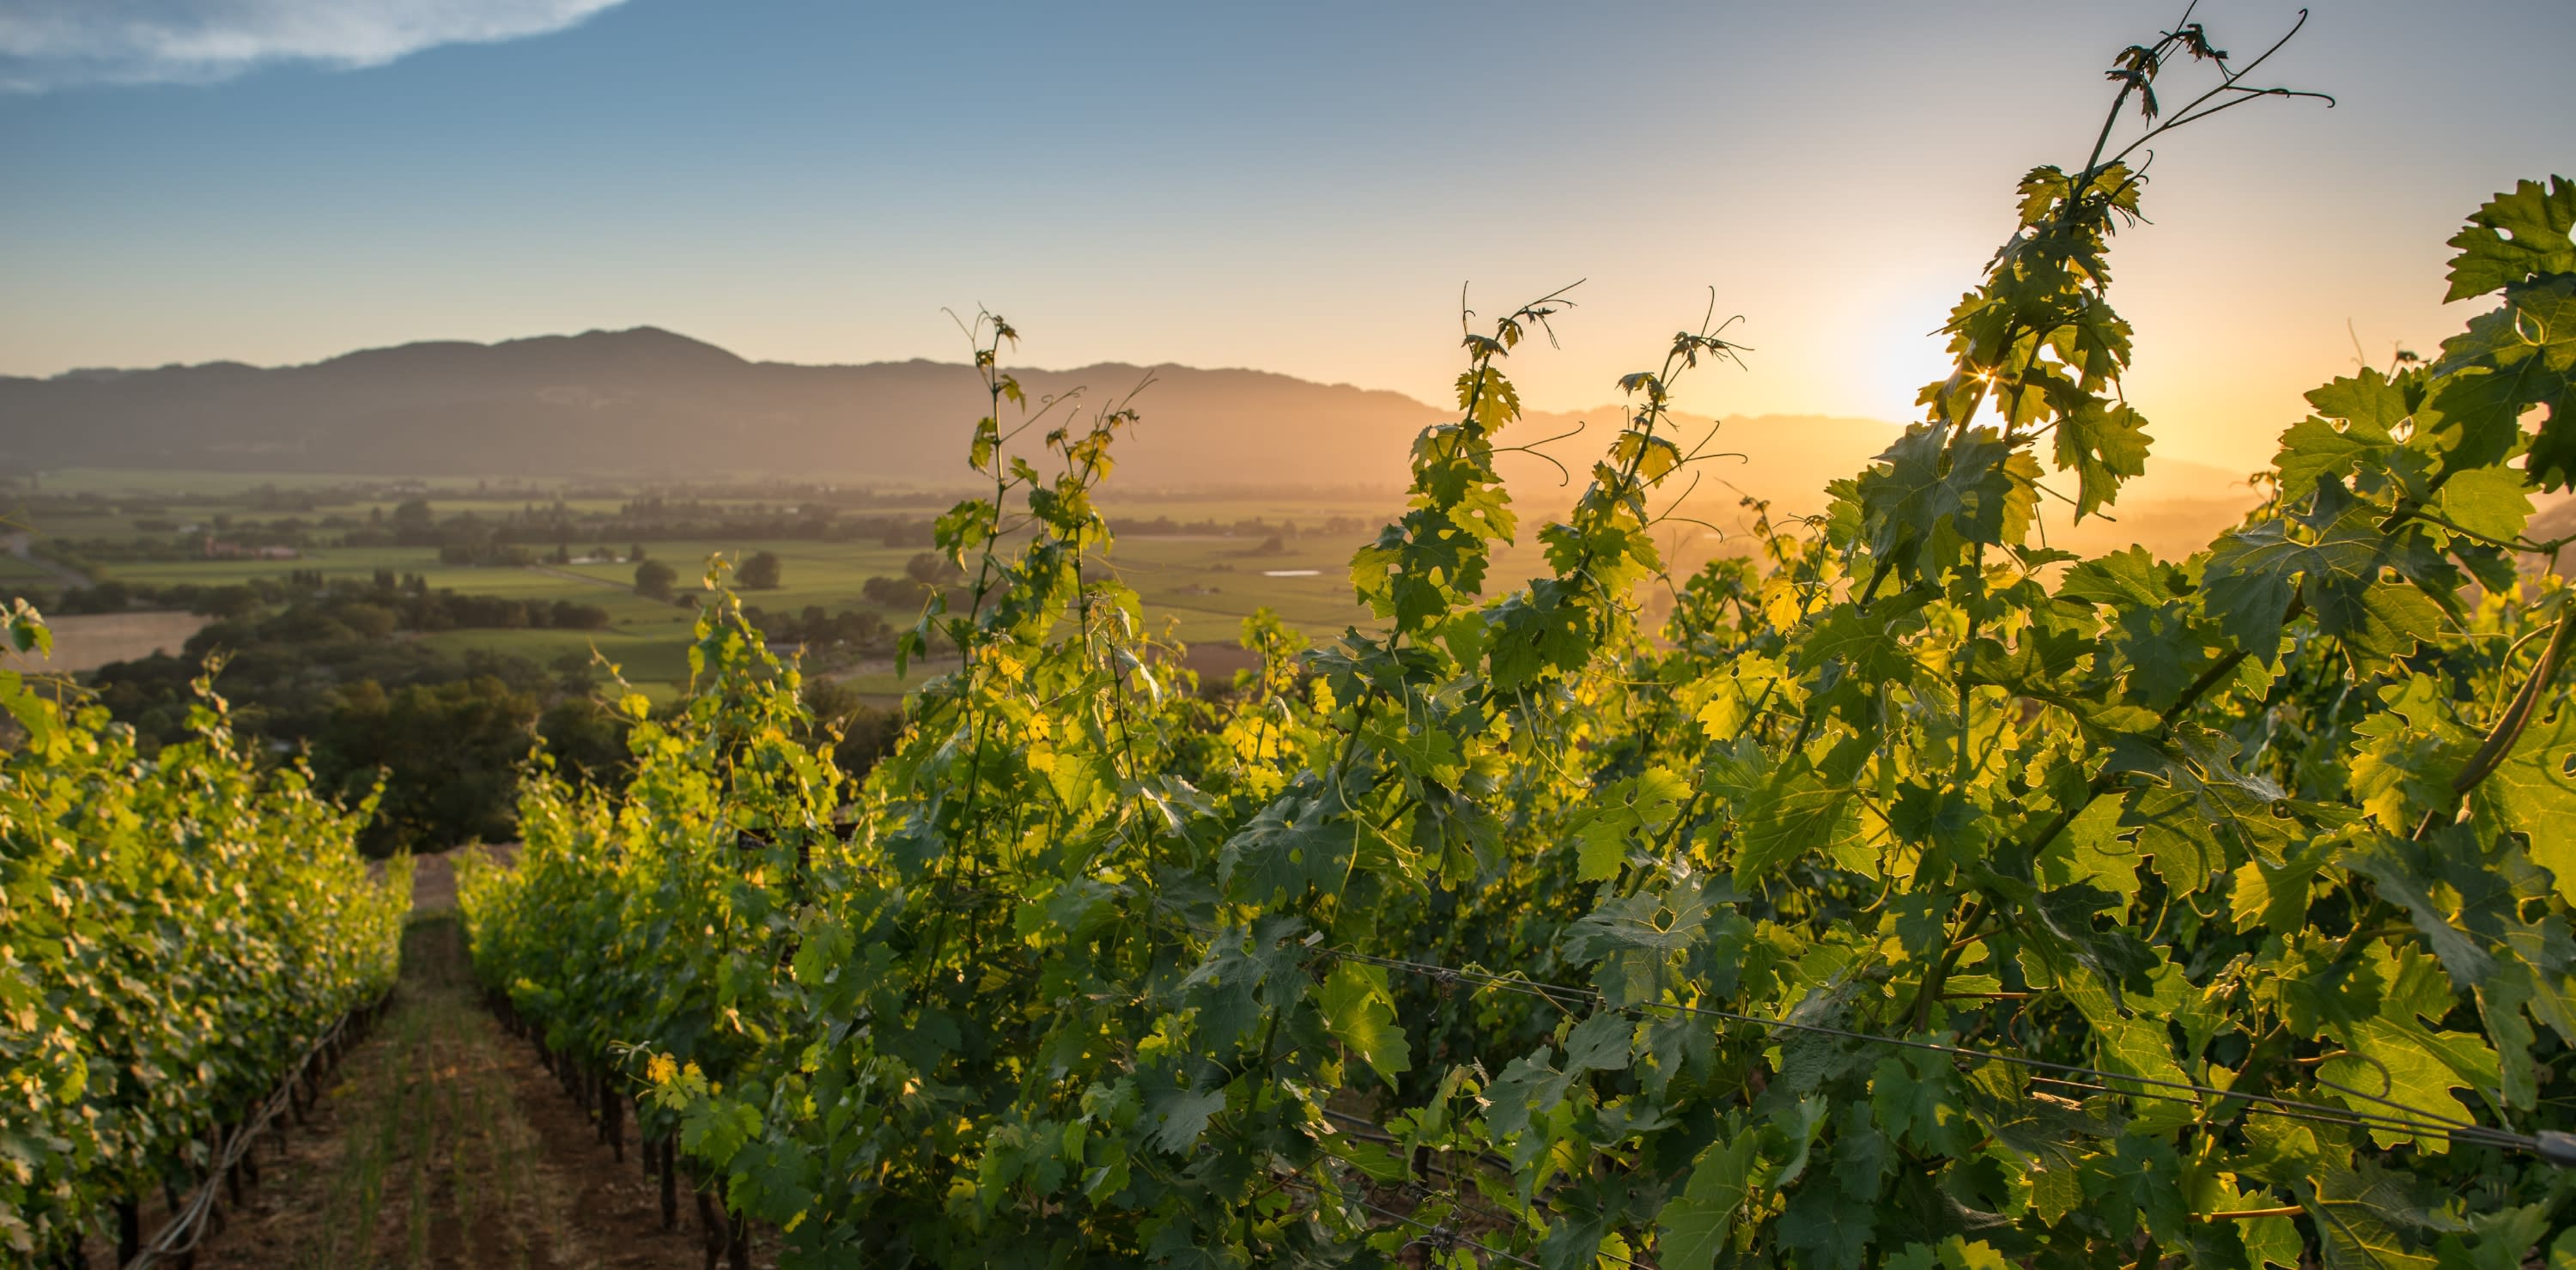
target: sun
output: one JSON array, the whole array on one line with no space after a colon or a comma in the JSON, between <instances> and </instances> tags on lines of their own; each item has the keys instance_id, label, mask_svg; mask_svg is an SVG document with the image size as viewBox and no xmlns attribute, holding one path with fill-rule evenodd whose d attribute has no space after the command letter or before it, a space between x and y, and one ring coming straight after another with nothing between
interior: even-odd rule
<instances>
[{"instance_id":1,"label":"sun","mask_svg":"<svg viewBox=\"0 0 2576 1270\"><path fill-rule=\"evenodd\" d=\"M1925 385L1945 379L1954 367L1946 350L1947 336L1938 330L1963 291L1958 279L1928 277L1891 287L1874 288L1854 315L1863 361L1854 367L1848 387L1850 413L1897 423L1915 422L1924 416L1917 397Z\"/></svg>"}]
</instances>

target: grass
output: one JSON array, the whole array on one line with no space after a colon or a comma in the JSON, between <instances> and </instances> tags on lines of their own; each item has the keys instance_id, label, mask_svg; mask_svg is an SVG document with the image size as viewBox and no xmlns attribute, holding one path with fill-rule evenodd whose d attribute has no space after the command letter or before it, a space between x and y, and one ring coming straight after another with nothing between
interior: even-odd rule
<instances>
[{"instance_id":1,"label":"grass","mask_svg":"<svg viewBox=\"0 0 2576 1270\"><path fill-rule=\"evenodd\" d=\"M0 551L0 582L22 582L51 583L55 575L50 571L30 561L22 560L10 553Z\"/></svg>"},{"instance_id":2,"label":"grass","mask_svg":"<svg viewBox=\"0 0 2576 1270\"><path fill-rule=\"evenodd\" d=\"M263 1178L196 1260L202 1270L381 1270L418 1270L462 1266L531 1270L561 1266L615 1266L622 1270L699 1270L703 1242L695 1229L661 1230L655 1182L638 1170L630 1121L622 1157L598 1142L595 1123L536 1062L536 1051L484 1009L471 976L460 922L452 906L416 911L405 931L402 976L387 1010L330 1080L311 1120L260 1146Z\"/></svg>"},{"instance_id":3,"label":"grass","mask_svg":"<svg viewBox=\"0 0 2576 1270\"><path fill-rule=\"evenodd\" d=\"M539 1149L535 1130L516 1114L505 1075L494 1062L513 1045L474 1000L464 966L459 924L452 912L420 916L405 931L403 984L374 1041L353 1060L335 1096L341 1109L343 1153L320 1202L319 1222L287 1264L316 1267L453 1263L460 1249L476 1264L523 1268L546 1263L545 1250L564 1246L557 1201L532 1166Z\"/></svg>"},{"instance_id":4,"label":"grass","mask_svg":"<svg viewBox=\"0 0 2576 1270\"><path fill-rule=\"evenodd\" d=\"M1289 624L1321 640L1350 625L1369 623L1367 611L1354 602L1347 577L1349 546L1307 534L1291 542L1282 554L1253 555L1253 545L1237 539L1133 536L1117 541L1107 561L1122 581L1139 593L1149 618L1174 618L1178 637L1189 643L1234 643L1240 636L1242 620L1259 607L1268 607ZM1315 570L1314 576L1292 577L1269 576L1273 571Z\"/></svg>"},{"instance_id":5,"label":"grass","mask_svg":"<svg viewBox=\"0 0 2576 1270\"><path fill-rule=\"evenodd\" d=\"M297 560L205 559L107 564L101 568L118 580L159 585L186 583L217 585L242 582L255 577L281 577L296 569L320 570L326 577L366 580L379 570L420 574L434 588L447 587L463 592L514 596L570 596L580 584L519 568L451 565L440 562L434 549L414 547L322 548L309 551Z\"/></svg>"}]
</instances>

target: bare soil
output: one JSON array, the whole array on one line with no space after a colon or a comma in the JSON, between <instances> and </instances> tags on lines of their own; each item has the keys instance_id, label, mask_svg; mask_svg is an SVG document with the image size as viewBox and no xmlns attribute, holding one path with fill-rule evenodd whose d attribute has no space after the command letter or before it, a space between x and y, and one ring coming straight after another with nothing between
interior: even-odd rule
<instances>
[{"instance_id":1,"label":"bare soil","mask_svg":"<svg viewBox=\"0 0 2576 1270\"><path fill-rule=\"evenodd\" d=\"M455 850L413 856L413 907L415 912L424 914L454 909L456 905ZM512 843L485 844L480 847L497 864L508 866L514 864L520 844Z\"/></svg>"},{"instance_id":2,"label":"bare soil","mask_svg":"<svg viewBox=\"0 0 2576 1270\"><path fill-rule=\"evenodd\" d=\"M308 1123L259 1148L262 1179L196 1259L202 1270L297 1268L599 1267L611 1270L698 1270L706 1258L685 1191L679 1230L662 1230L658 1181L646 1174L630 1116L622 1164L599 1138L595 1122L542 1067L533 1046L510 1035L481 1004L468 971L461 927L452 913L426 913L407 931L402 975L392 1007L335 1074Z\"/></svg>"},{"instance_id":3,"label":"bare soil","mask_svg":"<svg viewBox=\"0 0 2576 1270\"><path fill-rule=\"evenodd\" d=\"M59 674L86 673L112 662L134 660L159 652L179 654L190 637L209 622L209 618L186 612L153 612L50 616L45 620L55 642L52 657L35 663L32 668Z\"/></svg>"}]
</instances>

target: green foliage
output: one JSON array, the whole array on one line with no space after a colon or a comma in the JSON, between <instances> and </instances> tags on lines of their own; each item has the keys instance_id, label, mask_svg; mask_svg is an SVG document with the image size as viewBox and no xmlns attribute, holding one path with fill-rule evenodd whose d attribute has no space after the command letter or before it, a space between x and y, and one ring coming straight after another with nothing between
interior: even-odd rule
<instances>
[{"instance_id":1,"label":"green foliage","mask_svg":"<svg viewBox=\"0 0 2576 1270\"><path fill-rule=\"evenodd\" d=\"M661 561L646 559L639 562L634 571L634 590L647 598L668 600L673 597L678 578L677 571L669 564Z\"/></svg>"},{"instance_id":2,"label":"green foliage","mask_svg":"<svg viewBox=\"0 0 2576 1270\"><path fill-rule=\"evenodd\" d=\"M0 673L0 699L23 736L0 763L0 1100L11 1108L0 1124L0 1249L15 1263L36 1264L95 1229L110 1203L194 1184L207 1162L211 1132L266 1097L288 1065L349 1009L377 998L392 985L409 893L408 860L398 860L374 882L355 845L375 799L350 809L317 795L303 767L266 768L233 736L222 701L201 685L188 740L143 757L130 729L110 723L101 707L56 705L10 671ZM43 645L42 624L23 606L11 616L20 648Z\"/></svg>"},{"instance_id":3,"label":"green foliage","mask_svg":"<svg viewBox=\"0 0 2576 1270\"><path fill-rule=\"evenodd\" d=\"M231 703L227 720L246 750L295 753L308 760L320 791L354 801L381 787L375 811L362 829L361 846L372 856L514 838L518 772L541 734L566 768L592 779L609 779L624 750L622 728L611 733L595 702L587 655L549 670L524 658L473 651L457 658L419 640L361 633L346 618L373 609L369 604L297 602L275 612L211 624L191 639L182 657L161 654L102 667L91 679L97 698L118 722L131 725L147 758L191 735L200 677L210 676ZM490 598L434 593L426 597L462 609L496 603Z\"/></svg>"},{"instance_id":4,"label":"green foliage","mask_svg":"<svg viewBox=\"0 0 2576 1270\"><path fill-rule=\"evenodd\" d=\"M2550 1166L2430 1123L2569 1128L2548 1089L2576 1072L2576 916L2566 896L2569 600L2555 576L2516 582L2534 445L2486 382L2554 356L2476 340L2429 364L2337 381L2284 437L2270 504L2191 559L2072 558L2032 540L2051 463L2095 515L2146 462L2145 425L2119 398L2131 333L2107 302L2111 232L2139 209L2141 177L2099 150L2081 171L2033 171L2012 237L1950 321L1955 371L1923 393L1928 414L1810 524L1780 526L1756 505L1756 554L1680 581L1663 631L1641 629L1658 487L1692 462L1665 410L1676 377L1734 348L1704 329L1621 383L1633 405L1570 513L1536 529L1550 572L1511 586L1493 576L1493 546L1523 531L1492 460L1520 412L1508 358L1564 305L1552 296L1467 335L1456 417L1417 438L1408 507L1353 556L1352 586L1382 624L1305 652L1273 620L1246 624L1262 669L1202 698L1123 588L1088 567L1112 547L1091 500L1127 411L1015 448L1060 402L1005 427L1007 323L975 324L988 401L969 462L994 487L941 519L938 539L964 585L933 596L907 651L954 650L885 760L855 784L797 735L797 682L726 600L703 615L691 698L667 724L634 712L635 781L621 793L534 783L519 867L470 872L463 892L479 970L566 1053L624 1072L737 1209L778 1225L789 1264L1477 1264L1489 1249L1554 1268L1647 1259L1659 1266L2519 1265L2566 1228ZM2559 268L2512 209L2481 213L2461 277L2505 279L2508 332ZM2190 25L2122 58L2120 109L2145 107L2167 61L2224 58Z\"/></svg>"},{"instance_id":5,"label":"green foliage","mask_svg":"<svg viewBox=\"0 0 2576 1270\"><path fill-rule=\"evenodd\" d=\"M754 552L742 562L737 579L740 586L750 590L775 590L782 584L783 566L781 559L775 553L763 550ZM639 568L639 584L642 579Z\"/></svg>"},{"instance_id":6,"label":"green foliage","mask_svg":"<svg viewBox=\"0 0 2576 1270\"><path fill-rule=\"evenodd\" d=\"M533 744L540 705L534 695L487 676L433 685L413 684L388 691L368 680L346 689L314 742L318 767L383 786L365 844L373 855L389 855L392 849L441 848L465 842L507 841L513 834L517 775ZM555 738L559 747L574 740L560 724ZM568 712L576 724L587 712Z\"/></svg>"}]
</instances>

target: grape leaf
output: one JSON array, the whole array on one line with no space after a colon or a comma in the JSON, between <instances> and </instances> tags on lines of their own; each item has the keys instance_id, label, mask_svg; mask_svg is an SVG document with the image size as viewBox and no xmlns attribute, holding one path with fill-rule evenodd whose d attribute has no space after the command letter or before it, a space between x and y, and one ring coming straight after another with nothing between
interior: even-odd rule
<instances>
[{"instance_id":1,"label":"grape leaf","mask_svg":"<svg viewBox=\"0 0 2576 1270\"><path fill-rule=\"evenodd\" d=\"M2537 1039L2536 1030L2524 1011L2532 1006L2536 993L2528 965L2517 960L2509 960L2477 987L2475 993L2480 1019L2496 1049L2498 1060L2498 1093L2508 1107L2528 1109L2536 1102L2539 1070L2531 1051Z\"/></svg>"},{"instance_id":2,"label":"grape leaf","mask_svg":"<svg viewBox=\"0 0 2576 1270\"><path fill-rule=\"evenodd\" d=\"M2322 417L2343 420L2348 426L2347 433L2368 444L2384 444L2415 411L2408 391L2419 384L2418 372L2409 371L2393 379L2373 368L2364 368L2357 376L2338 377L2304 395L2306 399ZM2312 480L2291 481L2287 465L2280 470L2284 488L2301 490L2311 487Z\"/></svg>"},{"instance_id":3,"label":"grape leaf","mask_svg":"<svg viewBox=\"0 0 2576 1270\"><path fill-rule=\"evenodd\" d=\"M1295 918L1275 915L1263 918L1248 932L1241 927L1228 928L1211 941L1203 959L1179 985L1184 997L1198 1012L1197 1027L1201 1040L1223 1048L1242 1043L1262 1017L1264 1008L1279 1009L1294 1003L1306 980L1296 971L1305 949L1291 938L1304 926Z\"/></svg>"},{"instance_id":4,"label":"grape leaf","mask_svg":"<svg viewBox=\"0 0 2576 1270\"><path fill-rule=\"evenodd\" d=\"M1976 430L1954 438L1947 430L1918 425L1877 458L1881 465L1862 475L1859 486L1872 553L1909 567L1924 545L1950 534L1952 541L1994 544L2019 540L2034 510L2036 466L1991 431Z\"/></svg>"},{"instance_id":5,"label":"grape leaf","mask_svg":"<svg viewBox=\"0 0 2576 1270\"><path fill-rule=\"evenodd\" d=\"M2367 717L2354 726L2355 739L2350 765L2352 788L2361 808L2389 830L2410 833L2422 813L2453 806L2452 780L2473 747L2473 738L2450 717L2450 707L2432 678L2418 674L2378 692L2387 709Z\"/></svg>"},{"instance_id":6,"label":"grape leaf","mask_svg":"<svg viewBox=\"0 0 2576 1270\"><path fill-rule=\"evenodd\" d=\"M2438 1258L2413 1250L2403 1232L2446 1224L2436 1217L2442 1202L2405 1178L2364 1159L2354 1166L2332 1168L2317 1179L2311 1210L2319 1236L2319 1247L2326 1270L2436 1270Z\"/></svg>"},{"instance_id":7,"label":"grape leaf","mask_svg":"<svg viewBox=\"0 0 2576 1270\"><path fill-rule=\"evenodd\" d=\"M2275 459L2275 472L2282 490L2312 490L2320 479L2338 482L2363 469L2384 467L2398 447L2392 438L2375 424L2356 421L2339 430L2323 418L2312 416L2284 432Z\"/></svg>"},{"instance_id":8,"label":"grape leaf","mask_svg":"<svg viewBox=\"0 0 2576 1270\"><path fill-rule=\"evenodd\" d=\"M2052 889L2084 882L2127 901L2134 900L2141 884L2137 872L2141 857L2136 845L2122 836L2133 831L2121 828L2123 796L2115 794L2092 800L2044 850L2036 862L2040 880Z\"/></svg>"},{"instance_id":9,"label":"grape leaf","mask_svg":"<svg viewBox=\"0 0 2576 1270\"><path fill-rule=\"evenodd\" d=\"M1655 767L1615 785L1575 818L1573 825L1580 842L1578 850L1578 878L1584 882L1601 881L1615 876L1624 861L1632 839L1650 840L1665 829L1690 791L1682 777L1667 768Z\"/></svg>"},{"instance_id":10,"label":"grape leaf","mask_svg":"<svg viewBox=\"0 0 2576 1270\"><path fill-rule=\"evenodd\" d=\"M1538 682L1552 671L1566 672L1586 664L1594 649L1589 629L1592 616L1578 589L1558 579L1541 577L1491 610L1493 634L1488 649L1489 676L1497 691L1511 692Z\"/></svg>"},{"instance_id":11,"label":"grape leaf","mask_svg":"<svg viewBox=\"0 0 2576 1270\"><path fill-rule=\"evenodd\" d=\"M2312 884L2325 859L2324 848L2312 845L2292 853L2278 866L2257 856L2248 860L2233 872L2230 894L2231 917L2239 929L2252 929L2256 924L2286 937L2305 925Z\"/></svg>"},{"instance_id":12,"label":"grape leaf","mask_svg":"<svg viewBox=\"0 0 2576 1270\"><path fill-rule=\"evenodd\" d=\"M2551 716L2530 721L2500 764L2471 791L2470 806L2479 824L2491 831L2510 831L2525 835L2534 861L2550 871L2562 898L2576 904L2576 834L2569 827L2576 824L2576 776L2569 773L2576 764L2576 703L2562 702Z\"/></svg>"},{"instance_id":13,"label":"grape leaf","mask_svg":"<svg viewBox=\"0 0 2576 1270\"><path fill-rule=\"evenodd\" d=\"M1410 1047L1404 1031L1395 1021L1395 1011L1384 968L1339 960L1316 990L1316 1003L1329 1033L1390 1082L1410 1067Z\"/></svg>"},{"instance_id":14,"label":"grape leaf","mask_svg":"<svg viewBox=\"0 0 2576 1270\"><path fill-rule=\"evenodd\" d=\"M728 1098L710 1098L691 1103L683 1116L681 1147L691 1154L721 1164L728 1161L760 1132L761 1122L757 1107Z\"/></svg>"},{"instance_id":15,"label":"grape leaf","mask_svg":"<svg viewBox=\"0 0 2576 1270\"><path fill-rule=\"evenodd\" d=\"M2434 391L2432 403L2443 417L2439 429L2453 469L2501 463L2522 436L2522 415L2533 406L2547 407L2549 416L2532 442L2524 467L2543 489L2557 489L2576 479L2576 369L2576 276L2558 276L2508 293L2505 305L2470 322L2467 331L2444 342L2440 366L2449 372Z\"/></svg>"},{"instance_id":16,"label":"grape leaf","mask_svg":"<svg viewBox=\"0 0 2576 1270\"><path fill-rule=\"evenodd\" d=\"M1866 1263L1866 1251L1874 1234L1878 1213L1872 1204L1852 1199L1820 1178L1793 1190L1776 1225L1781 1244L1813 1254L1801 1263L1823 1266L1858 1266Z\"/></svg>"},{"instance_id":17,"label":"grape leaf","mask_svg":"<svg viewBox=\"0 0 2576 1270\"><path fill-rule=\"evenodd\" d=\"M1879 599L1865 609L1847 605L1835 606L1800 645L1793 664L1801 673L1830 668L1830 673L1870 684L1907 679L1914 664L1902 638L1920 626L1918 615L1926 600L1920 593L1907 592Z\"/></svg>"},{"instance_id":18,"label":"grape leaf","mask_svg":"<svg viewBox=\"0 0 2576 1270\"><path fill-rule=\"evenodd\" d=\"M1568 1071L1599 1070L1623 1070L1629 1066L1635 1021L1627 1014L1616 1011L1601 1011L1574 1028L1566 1040L1566 1065Z\"/></svg>"},{"instance_id":19,"label":"grape leaf","mask_svg":"<svg viewBox=\"0 0 2576 1270\"><path fill-rule=\"evenodd\" d=\"M2431 1033L2380 1016L2346 1027L2344 1037L2350 1053L2327 1060L2318 1067L2319 1080L2344 1088L2328 1090L2358 1112L2389 1115L2388 1101L2397 1103L2420 1116L2456 1120L2475 1113L2476 1106L2454 1096L2453 1090L2495 1091L2499 1077L2495 1052L2467 1034L2455 1032ZM2450 1149L2447 1134L2418 1134L2401 1128L2375 1127L2369 1132L2383 1149L2410 1142L2419 1150L2439 1154Z\"/></svg>"},{"instance_id":20,"label":"grape leaf","mask_svg":"<svg viewBox=\"0 0 2576 1270\"><path fill-rule=\"evenodd\" d=\"M2203 573L2205 610L2238 645L2268 665L2277 663L2279 644L2292 598L2303 598L2322 629L2384 656L2395 656L2437 632L2440 610L2401 584L2380 582L2381 568L2419 562L2398 559L2387 537L2377 529L2378 514L2368 504L2352 503L2333 512L2310 543L2293 539L2283 521L2273 520L2225 534L2214 549Z\"/></svg>"},{"instance_id":21,"label":"grape leaf","mask_svg":"<svg viewBox=\"0 0 2576 1270\"><path fill-rule=\"evenodd\" d=\"M2300 1270L2306 1244L2290 1217L2271 1216L2240 1221L2236 1224L2247 1255L2255 1270L2268 1266L2278 1266L2285 1270Z\"/></svg>"},{"instance_id":22,"label":"grape leaf","mask_svg":"<svg viewBox=\"0 0 2576 1270\"><path fill-rule=\"evenodd\" d=\"M1574 1078L1574 1073L1557 1071L1552 1065L1553 1050L1543 1045L1531 1054L1511 1061L1484 1093L1489 1129L1498 1138L1507 1138L1528 1130L1532 1115L1545 1113L1562 1101Z\"/></svg>"},{"instance_id":23,"label":"grape leaf","mask_svg":"<svg viewBox=\"0 0 2576 1270\"><path fill-rule=\"evenodd\" d=\"M1220 858L1219 883L1228 893L1249 902L1264 902L1281 893L1298 896L1311 887L1329 894L1338 891L1356 850L1356 824L1347 817L1334 817L1335 800L1327 793L1292 791L1269 804L1241 831L1223 845ZM1312 791L1316 784L1309 778L1298 789Z\"/></svg>"},{"instance_id":24,"label":"grape leaf","mask_svg":"<svg viewBox=\"0 0 2576 1270\"><path fill-rule=\"evenodd\" d=\"M2370 880L2382 898L2404 909L2460 990L2483 981L2492 965L2491 957L2466 933L2452 924L2449 911L2434 899L2435 890L2444 887L2420 844L2385 833L2359 831L2335 857L2335 863Z\"/></svg>"},{"instance_id":25,"label":"grape leaf","mask_svg":"<svg viewBox=\"0 0 2576 1270\"><path fill-rule=\"evenodd\" d=\"M1708 1270L1722 1251L1750 1197L1758 1139L1751 1131L1724 1134L1700 1153L1680 1195L1667 1202L1657 1219L1657 1264L1670 1270Z\"/></svg>"},{"instance_id":26,"label":"grape leaf","mask_svg":"<svg viewBox=\"0 0 2576 1270\"><path fill-rule=\"evenodd\" d=\"M2469 218L2469 223L2447 244L2460 250L2451 262L2446 303L2491 292L2543 273L2576 273L2576 241L2571 241L2571 227L2576 227L2576 183L2554 175L2545 187L2537 181L2520 180L2512 191L2497 194Z\"/></svg>"},{"instance_id":27,"label":"grape leaf","mask_svg":"<svg viewBox=\"0 0 2576 1270\"><path fill-rule=\"evenodd\" d=\"M2143 430L2144 421L2129 405L2105 403L2101 398L2088 396L2081 407L2060 417L2055 434L2055 460L2059 470L2076 470L2080 478L2075 519L2079 522L2116 498L2120 486L2127 480L2144 474L2151 439Z\"/></svg>"},{"instance_id":28,"label":"grape leaf","mask_svg":"<svg viewBox=\"0 0 2576 1270\"><path fill-rule=\"evenodd\" d=\"M2060 598L2119 608L2156 607L2188 592L2189 586L2180 568L2157 560L2142 546L2134 546L2072 565L2061 580L2057 594Z\"/></svg>"},{"instance_id":29,"label":"grape leaf","mask_svg":"<svg viewBox=\"0 0 2576 1270\"><path fill-rule=\"evenodd\" d=\"M1175 1155L1185 1154L1195 1146L1213 1115L1225 1107L1226 1098L1222 1089L1197 1090L1177 1086L1150 1091L1145 1097L1141 1123L1151 1126L1149 1142Z\"/></svg>"},{"instance_id":30,"label":"grape leaf","mask_svg":"<svg viewBox=\"0 0 2576 1270\"><path fill-rule=\"evenodd\" d=\"M2447 520L2465 530L2488 538L2509 541L2520 535L2533 510L2524 476L2506 467L2480 467L2457 472L2446 481L2433 500L2432 508Z\"/></svg>"},{"instance_id":31,"label":"grape leaf","mask_svg":"<svg viewBox=\"0 0 2576 1270\"><path fill-rule=\"evenodd\" d=\"M1918 1051L1899 1051L1878 1059L1869 1079L1869 1101L1873 1121L1893 1140L1917 1150L1940 1155L1956 1154L1966 1143L1969 1126L1955 1111L1961 1098L1959 1072L1945 1057Z\"/></svg>"},{"instance_id":32,"label":"grape leaf","mask_svg":"<svg viewBox=\"0 0 2576 1270\"><path fill-rule=\"evenodd\" d=\"M1799 756L1772 770L1760 750L1747 742L1739 742L1730 756L1711 763L1709 784L1735 812L1737 851L1733 875L1739 886L1781 869L1805 855L1857 836L1860 831L1857 803L1850 788L1831 786Z\"/></svg>"},{"instance_id":33,"label":"grape leaf","mask_svg":"<svg viewBox=\"0 0 2576 1270\"><path fill-rule=\"evenodd\" d=\"M2194 620L2189 606L2177 603L2119 609L2102 638L2126 668L2125 683L2136 701L2158 709L2177 699L2205 671L2211 645L2204 628Z\"/></svg>"},{"instance_id":34,"label":"grape leaf","mask_svg":"<svg viewBox=\"0 0 2576 1270\"><path fill-rule=\"evenodd\" d=\"M1496 367L1486 366L1461 373L1456 383L1458 405L1479 426L1490 433L1519 416L1521 407L1516 388Z\"/></svg>"}]
</instances>

